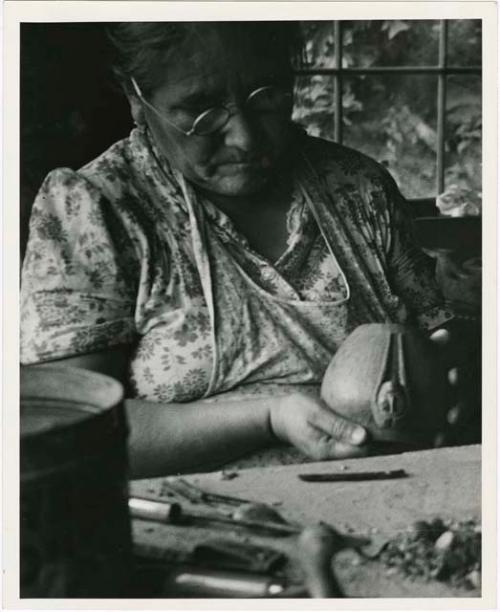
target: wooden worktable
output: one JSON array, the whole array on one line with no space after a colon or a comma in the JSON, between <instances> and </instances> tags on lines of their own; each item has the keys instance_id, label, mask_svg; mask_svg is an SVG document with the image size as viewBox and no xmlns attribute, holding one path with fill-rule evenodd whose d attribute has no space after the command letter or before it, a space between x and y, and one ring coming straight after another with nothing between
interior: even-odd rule
<instances>
[{"instance_id":1,"label":"wooden worktable","mask_svg":"<svg viewBox=\"0 0 500 612\"><path fill-rule=\"evenodd\" d=\"M187 476L186 479L206 490L272 504L287 519L304 524L312 524L324 520L341 531L359 534L374 534L377 539L403 531L419 518L425 520L437 517L464 520L470 518L480 520L481 504L481 446L465 446L351 460L240 469L230 480L221 472L217 472ZM347 597L450 597L479 596L479 592L454 589L442 583L414 581L389 572L377 561L362 561L354 551L346 551L337 555L334 561L335 571ZM154 546L187 550L207 536L206 530L189 527L157 525L141 521L133 521L134 540ZM298 479L298 473L358 470L383 470L404 468L410 476L404 479L369 482L335 483L307 483ZM132 482L131 493L137 495L160 496L163 478ZM292 555L297 554L294 537L274 540L267 543Z\"/></svg>"}]
</instances>

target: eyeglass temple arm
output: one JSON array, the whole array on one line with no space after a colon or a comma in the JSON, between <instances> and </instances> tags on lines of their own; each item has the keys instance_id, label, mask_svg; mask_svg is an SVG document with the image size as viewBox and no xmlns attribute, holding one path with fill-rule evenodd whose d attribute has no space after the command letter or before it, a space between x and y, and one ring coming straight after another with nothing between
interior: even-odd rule
<instances>
[{"instance_id":1,"label":"eyeglass temple arm","mask_svg":"<svg viewBox=\"0 0 500 612\"><path fill-rule=\"evenodd\" d=\"M134 89L135 92L138 98L144 101L144 99L141 90L134 77L130 77L130 80Z\"/></svg>"},{"instance_id":2,"label":"eyeglass temple arm","mask_svg":"<svg viewBox=\"0 0 500 612\"><path fill-rule=\"evenodd\" d=\"M141 101L144 104L150 108L160 119L168 124L179 132L187 136L191 136L193 133L193 128L188 132L184 131L158 112L156 108L144 98L141 90L134 77L130 77L131 82L137 96Z\"/></svg>"}]
</instances>

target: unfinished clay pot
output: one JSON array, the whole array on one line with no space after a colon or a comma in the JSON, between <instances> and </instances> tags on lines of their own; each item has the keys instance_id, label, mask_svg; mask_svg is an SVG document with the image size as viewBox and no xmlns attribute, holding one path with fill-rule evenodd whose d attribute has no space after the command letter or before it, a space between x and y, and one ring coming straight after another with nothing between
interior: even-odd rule
<instances>
[{"instance_id":1,"label":"unfinished clay pot","mask_svg":"<svg viewBox=\"0 0 500 612\"><path fill-rule=\"evenodd\" d=\"M321 397L335 412L364 426L375 440L409 443L429 443L446 423L447 372L440 357L438 348L417 329L395 324L365 324L356 328L340 347L327 368L321 388Z\"/></svg>"}]
</instances>

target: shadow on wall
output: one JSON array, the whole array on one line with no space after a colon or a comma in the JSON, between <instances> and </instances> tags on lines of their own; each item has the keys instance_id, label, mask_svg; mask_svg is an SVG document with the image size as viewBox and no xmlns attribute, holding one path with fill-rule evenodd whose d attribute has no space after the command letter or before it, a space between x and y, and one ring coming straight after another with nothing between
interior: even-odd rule
<instances>
[{"instance_id":1,"label":"shadow on wall","mask_svg":"<svg viewBox=\"0 0 500 612\"><path fill-rule=\"evenodd\" d=\"M114 81L109 65L109 48L103 23L35 24L21 24L21 71L20 88L21 104L20 145L21 149L20 164L21 171L20 198L20 234L21 256L24 255L28 232L28 224L32 203L43 180L48 172L57 167L78 168L98 155L113 143L128 134L132 126L126 99Z\"/></svg>"}]
</instances>

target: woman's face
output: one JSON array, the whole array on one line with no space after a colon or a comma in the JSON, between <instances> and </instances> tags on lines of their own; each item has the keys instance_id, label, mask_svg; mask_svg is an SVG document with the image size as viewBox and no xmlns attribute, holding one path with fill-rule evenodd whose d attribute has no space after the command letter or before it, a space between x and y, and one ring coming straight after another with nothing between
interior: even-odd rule
<instances>
[{"instance_id":1,"label":"woman's face","mask_svg":"<svg viewBox=\"0 0 500 612\"><path fill-rule=\"evenodd\" d=\"M228 122L218 131L206 136L187 136L179 132L145 106L147 120L157 144L166 157L179 169L188 180L210 192L226 196L242 196L258 192L270 184L290 147L292 131L290 121L291 105L284 113L260 114L245 111L244 102L249 94L257 88L276 83L276 74L283 74L283 69L271 57L266 61L250 53L238 60L228 60L228 54L217 50L217 44L210 54L206 52L206 44L203 49L193 49L187 53L179 53L175 63L171 60L166 68L167 81L154 91L148 100L164 117L178 125L188 112L194 116L211 107L226 103L236 103Z\"/></svg>"}]
</instances>

